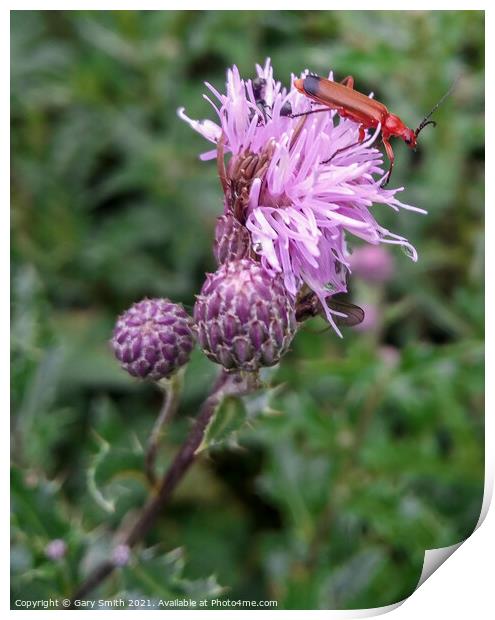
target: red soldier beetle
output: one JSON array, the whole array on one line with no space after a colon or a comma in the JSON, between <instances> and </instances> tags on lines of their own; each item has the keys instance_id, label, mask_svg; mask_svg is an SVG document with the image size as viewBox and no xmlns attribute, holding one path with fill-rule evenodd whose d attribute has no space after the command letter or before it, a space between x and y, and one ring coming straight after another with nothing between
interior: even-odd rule
<instances>
[{"instance_id":1,"label":"red soldier beetle","mask_svg":"<svg viewBox=\"0 0 495 620\"><path fill-rule=\"evenodd\" d=\"M418 134L428 125L436 125L435 121L429 120L431 116L451 92L456 83L453 84L449 90L423 119L415 131L410 128L397 116L390 113L385 105L355 90L354 89L354 77L348 76L340 83L325 79L313 74L309 74L303 78L295 80L294 85L298 91L314 101L326 107L319 109L292 115L292 118L330 109L336 110L339 115L360 124L358 142L349 146L354 146L362 142L365 138L365 129L381 127L381 133L382 141L390 163L388 172L382 183L382 188L389 183L394 164L394 153L389 140L393 137L399 137L412 149L416 148ZM329 159L321 163L327 163L338 153L350 147L341 148Z\"/></svg>"}]
</instances>

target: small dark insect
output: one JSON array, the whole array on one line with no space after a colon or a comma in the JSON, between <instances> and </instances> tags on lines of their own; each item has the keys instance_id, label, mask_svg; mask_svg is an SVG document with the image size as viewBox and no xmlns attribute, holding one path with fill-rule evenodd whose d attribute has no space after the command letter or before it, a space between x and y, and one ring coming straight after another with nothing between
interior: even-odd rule
<instances>
[{"instance_id":1,"label":"small dark insect","mask_svg":"<svg viewBox=\"0 0 495 620\"><path fill-rule=\"evenodd\" d=\"M293 116L292 115L292 107L290 103L291 102L285 101L280 110L280 116L287 117Z\"/></svg>"},{"instance_id":2,"label":"small dark insect","mask_svg":"<svg viewBox=\"0 0 495 620\"><path fill-rule=\"evenodd\" d=\"M252 80L252 85L254 97L257 102L264 100L264 96L266 85L266 79L259 77L257 77Z\"/></svg>"},{"instance_id":3,"label":"small dark insect","mask_svg":"<svg viewBox=\"0 0 495 620\"><path fill-rule=\"evenodd\" d=\"M267 103L265 98L266 80L258 76L252 80L252 85L253 93L257 106L260 111L265 122L271 117L270 114L272 107ZM292 106L287 100L282 106L280 110L280 116L285 117L290 117L292 114ZM251 120L254 115L254 110L251 117Z\"/></svg>"},{"instance_id":4,"label":"small dark insect","mask_svg":"<svg viewBox=\"0 0 495 620\"><path fill-rule=\"evenodd\" d=\"M344 300L332 298L327 303L329 308L346 315L346 316L335 315L335 322L339 325L352 327L361 323L364 319L365 315L363 309L358 306ZM296 319L300 322L312 317L320 315L325 316L325 311L319 299L313 292L309 292L297 301L296 308Z\"/></svg>"},{"instance_id":5,"label":"small dark insect","mask_svg":"<svg viewBox=\"0 0 495 620\"><path fill-rule=\"evenodd\" d=\"M270 106L266 103L265 96L266 80L258 76L252 80L252 85L253 93L256 103L257 107L261 113L262 118L266 124L268 118L268 114L267 110L271 110ZM251 115L254 116L254 110Z\"/></svg>"},{"instance_id":6,"label":"small dark insect","mask_svg":"<svg viewBox=\"0 0 495 620\"><path fill-rule=\"evenodd\" d=\"M335 321L338 325L342 325L352 327L358 325L364 320L365 314L362 308L352 303L341 300L332 299L328 302L328 306L332 309L347 315L346 317L335 316Z\"/></svg>"}]
</instances>

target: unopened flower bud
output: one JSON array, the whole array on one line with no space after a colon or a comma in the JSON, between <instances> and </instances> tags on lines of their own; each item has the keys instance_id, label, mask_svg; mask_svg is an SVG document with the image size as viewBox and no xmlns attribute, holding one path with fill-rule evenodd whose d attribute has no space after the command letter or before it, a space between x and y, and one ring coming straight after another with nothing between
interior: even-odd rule
<instances>
[{"instance_id":1,"label":"unopened flower bud","mask_svg":"<svg viewBox=\"0 0 495 620\"><path fill-rule=\"evenodd\" d=\"M198 332L198 339L203 350L210 359L228 369L238 369L254 371L261 367L275 365L286 352L296 330L294 302L287 293L280 277L271 275L256 262L246 259L225 263L213 274L209 274L195 305L194 316Z\"/></svg>"},{"instance_id":2,"label":"unopened flower bud","mask_svg":"<svg viewBox=\"0 0 495 620\"><path fill-rule=\"evenodd\" d=\"M111 342L115 355L124 369L133 376L143 379L159 380L168 377L188 362L194 343L192 328L192 320L182 307L166 299L145 299L132 306L118 318Z\"/></svg>"},{"instance_id":3,"label":"unopened flower bud","mask_svg":"<svg viewBox=\"0 0 495 620\"><path fill-rule=\"evenodd\" d=\"M217 219L213 252L218 264L220 265L226 262L249 257L251 245L251 240L249 232L232 214L227 213Z\"/></svg>"}]
</instances>

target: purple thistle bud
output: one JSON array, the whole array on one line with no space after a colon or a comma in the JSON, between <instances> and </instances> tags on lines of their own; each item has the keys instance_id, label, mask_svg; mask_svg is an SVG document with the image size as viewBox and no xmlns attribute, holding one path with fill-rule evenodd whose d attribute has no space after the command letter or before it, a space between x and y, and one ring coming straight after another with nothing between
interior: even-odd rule
<instances>
[{"instance_id":1,"label":"purple thistle bud","mask_svg":"<svg viewBox=\"0 0 495 620\"><path fill-rule=\"evenodd\" d=\"M166 299L144 299L130 307L117 320L111 343L116 357L121 363L122 368L135 377L157 381L168 377L187 362L194 344L192 328L192 320L182 307Z\"/></svg>"},{"instance_id":2,"label":"purple thistle bud","mask_svg":"<svg viewBox=\"0 0 495 620\"><path fill-rule=\"evenodd\" d=\"M232 214L225 214L217 219L213 252L218 264L220 265L226 262L249 257L251 248L251 240L249 232Z\"/></svg>"},{"instance_id":3,"label":"purple thistle bud","mask_svg":"<svg viewBox=\"0 0 495 620\"><path fill-rule=\"evenodd\" d=\"M373 283L383 283L388 281L393 276L394 268L394 264L393 259L389 252L381 246L370 245L357 248L350 257L349 262L352 273L366 281Z\"/></svg>"},{"instance_id":4,"label":"purple thistle bud","mask_svg":"<svg viewBox=\"0 0 495 620\"><path fill-rule=\"evenodd\" d=\"M213 274L209 274L196 301L194 311L199 343L208 358L228 369L239 369L249 371L254 371L261 367L275 365L287 351L296 330L296 323L294 301L286 292L282 277L269 275L259 264L247 259L225 263Z\"/></svg>"},{"instance_id":5,"label":"purple thistle bud","mask_svg":"<svg viewBox=\"0 0 495 620\"><path fill-rule=\"evenodd\" d=\"M47 558L54 561L57 561L61 559L65 556L67 550L67 546L63 539L54 539L47 544L44 551Z\"/></svg>"}]
</instances>

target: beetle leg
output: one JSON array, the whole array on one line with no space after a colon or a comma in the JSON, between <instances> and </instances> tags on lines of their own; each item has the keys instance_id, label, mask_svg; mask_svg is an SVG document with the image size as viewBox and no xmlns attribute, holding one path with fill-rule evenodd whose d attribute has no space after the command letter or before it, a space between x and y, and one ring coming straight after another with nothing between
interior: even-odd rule
<instances>
[{"instance_id":1,"label":"beetle leg","mask_svg":"<svg viewBox=\"0 0 495 620\"><path fill-rule=\"evenodd\" d=\"M300 119L300 120L296 126L296 127L290 141L289 146L289 152L293 147L294 145L297 141L306 121L306 117L304 117Z\"/></svg>"},{"instance_id":2,"label":"beetle leg","mask_svg":"<svg viewBox=\"0 0 495 620\"><path fill-rule=\"evenodd\" d=\"M382 141L386 152L390 162L388 172L383 181L381 185L382 188L386 186L390 179L392 172L394 164L394 153L391 145L388 139L382 136Z\"/></svg>"},{"instance_id":3,"label":"beetle leg","mask_svg":"<svg viewBox=\"0 0 495 620\"><path fill-rule=\"evenodd\" d=\"M361 144L364 140L366 136L365 129L364 125L359 125L359 132L358 139L356 142L349 145L338 149L327 159L319 163L324 164L328 163L338 155L352 148Z\"/></svg>"},{"instance_id":4,"label":"beetle leg","mask_svg":"<svg viewBox=\"0 0 495 620\"><path fill-rule=\"evenodd\" d=\"M314 113L321 112L329 111L332 109L328 107L324 107L326 108L321 108L299 113L293 114L288 115L289 118L297 118L303 116L307 116Z\"/></svg>"},{"instance_id":5,"label":"beetle leg","mask_svg":"<svg viewBox=\"0 0 495 620\"><path fill-rule=\"evenodd\" d=\"M359 139L358 141L347 146L338 149L327 159L319 163L323 165L324 165L328 163L334 159L335 157L343 152L347 151L347 150L359 145L361 142Z\"/></svg>"},{"instance_id":6,"label":"beetle leg","mask_svg":"<svg viewBox=\"0 0 495 620\"><path fill-rule=\"evenodd\" d=\"M354 89L354 77L349 75L350 76L346 76L340 83L347 87L351 89Z\"/></svg>"}]
</instances>

